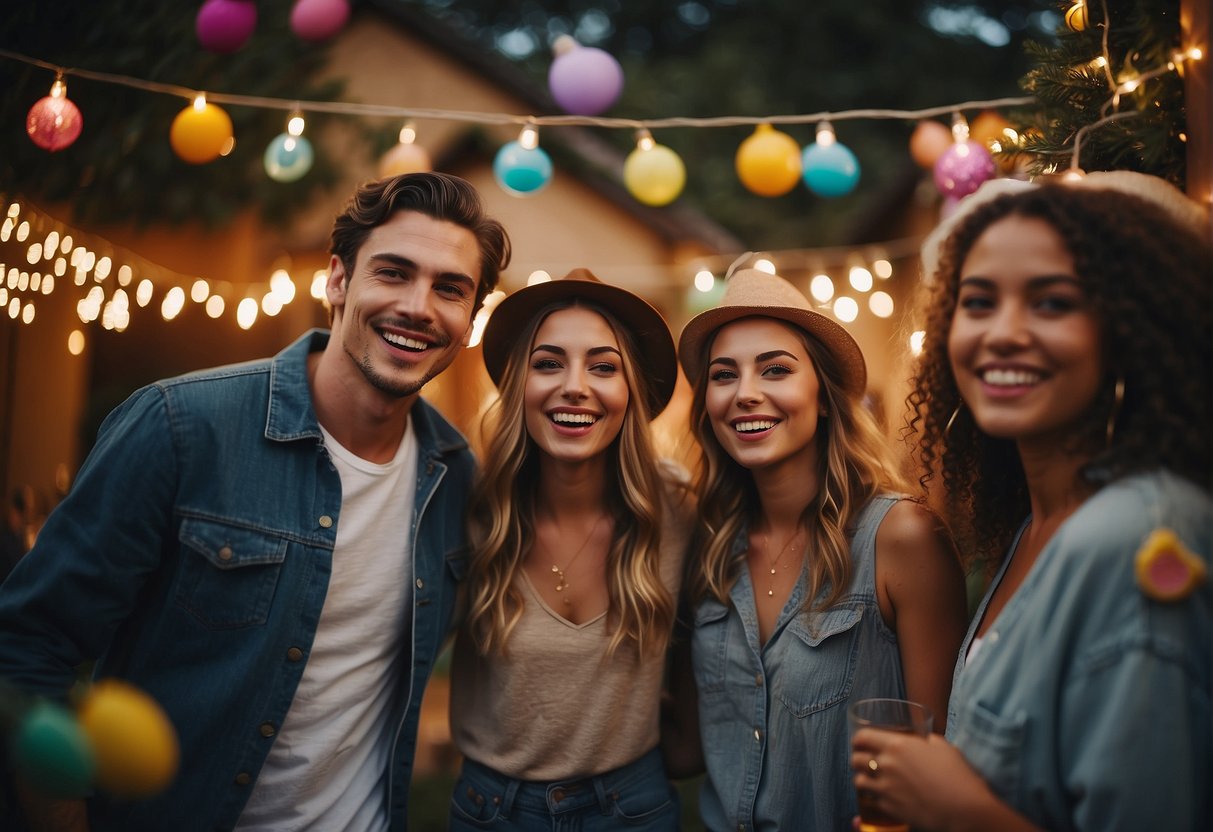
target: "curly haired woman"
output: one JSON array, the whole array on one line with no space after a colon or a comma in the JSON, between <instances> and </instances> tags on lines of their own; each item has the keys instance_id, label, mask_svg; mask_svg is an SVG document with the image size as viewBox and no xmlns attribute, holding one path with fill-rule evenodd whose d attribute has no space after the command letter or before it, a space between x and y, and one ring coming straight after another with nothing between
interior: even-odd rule
<instances>
[{"instance_id":1,"label":"curly haired woman","mask_svg":"<svg viewBox=\"0 0 1213 832\"><path fill-rule=\"evenodd\" d=\"M466 759L452 799L450 829L534 830L558 828L677 830L680 811L659 752L659 712L666 650L671 634L691 509L686 488L660 463L650 443L649 424L672 396L677 370L673 341L662 316L639 297L578 268L563 279L522 288L497 306L484 334L484 360L500 395L492 410L481 479L470 501L472 554L467 581L468 614L453 651L451 720L455 743Z\"/></svg>"},{"instance_id":2,"label":"curly haired woman","mask_svg":"<svg viewBox=\"0 0 1213 832\"><path fill-rule=\"evenodd\" d=\"M933 278L922 363L910 401L927 480L942 479L954 528L982 554L1002 562L969 630L956 667L945 742L869 730L856 733L852 761L857 786L875 795L881 808L921 829L1023 829L1110 830L1209 829L1213 682L1213 595L1206 576L1213 540L1213 502L1210 498L1211 258L1208 214L1167 183L1140 173L1092 174L1077 183L988 184L929 240L923 256Z\"/></svg>"}]
</instances>

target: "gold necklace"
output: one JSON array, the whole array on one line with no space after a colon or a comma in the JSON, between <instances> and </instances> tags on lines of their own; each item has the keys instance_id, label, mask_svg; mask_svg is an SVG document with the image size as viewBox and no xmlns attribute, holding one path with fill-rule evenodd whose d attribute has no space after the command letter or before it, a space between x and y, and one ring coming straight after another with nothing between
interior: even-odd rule
<instances>
[{"instance_id":1,"label":"gold necklace","mask_svg":"<svg viewBox=\"0 0 1213 832\"><path fill-rule=\"evenodd\" d=\"M595 522L585 540L563 568L553 563L550 571L558 576L555 592L564 593L570 586L566 578L566 572L584 551L595 534L598 528L606 517L605 512ZM563 600L564 605L571 605L571 601L568 595L564 595Z\"/></svg>"},{"instance_id":2,"label":"gold necklace","mask_svg":"<svg viewBox=\"0 0 1213 832\"><path fill-rule=\"evenodd\" d=\"M770 537L769 533L765 536L766 546L769 564L769 572L772 577L769 580L768 597L774 597L774 577L777 573L777 566L779 562L790 549L793 543L804 535L804 529L802 526L799 531L790 536L777 556L772 561L769 557L770 541Z\"/></svg>"}]
</instances>

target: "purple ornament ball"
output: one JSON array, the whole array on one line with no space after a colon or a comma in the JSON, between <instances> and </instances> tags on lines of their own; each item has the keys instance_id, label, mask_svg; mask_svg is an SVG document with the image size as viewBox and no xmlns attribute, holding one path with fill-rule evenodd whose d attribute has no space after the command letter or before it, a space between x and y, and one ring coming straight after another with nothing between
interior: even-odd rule
<instances>
[{"instance_id":1,"label":"purple ornament ball","mask_svg":"<svg viewBox=\"0 0 1213 832\"><path fill-rule=\"evenodd\" d=\"M255 28L257 17L256 4L251 0L207 0L198 11L195 28L199 42L206 49L215 53L226 54L234 53L243 47L251 36Z\"/></svg>"},{"instance_id":2,"label":"purple ornament ball","mask_svg":"<svg viewBox=\"0 0 1213 832\"><path fill-rule=\"evenodd\" d=\"M934 169L934 180L939 192L948 197L961 198L974 192L981 184L994 176L996 172L996 165L986 148L978 142L970 140L954 144L946 150L936 163Z\"/></svg>"},{"instance_id":3,"label":"purple ornament ball","mask_svg":"<svg viewBox=\"0 0 1213 832\"><path fill-rule=\"evenodd\" d=\"M548 82L551 93L557 104L569 114L591 116L598 115L611 107L621 94L624 80L622 68L616 59L608 53L598 48L581 46L571 39L561 38L556 47L557 55L549 70Z\"/></svg>"},{"instance_id":4,"label":"purple ornament ball","mask_svg":"<svg viewBox=\"0 0 1213 832\"><path fill-rule=\"evenodd\" d=\"M345 25L349 18L350 8L348 0L298 0L293 7L290 16L290 24L293 32L302 40L316 42L327 40L338 33Z\"/></svg>"}]
</instances>

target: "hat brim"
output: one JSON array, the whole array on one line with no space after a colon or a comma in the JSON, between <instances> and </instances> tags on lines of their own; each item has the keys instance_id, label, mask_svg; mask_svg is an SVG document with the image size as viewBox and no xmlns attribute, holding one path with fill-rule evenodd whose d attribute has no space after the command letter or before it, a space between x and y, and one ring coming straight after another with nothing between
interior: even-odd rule
<instances>
[{"instance_id":1,"label":"hat brim","mask_svg":"<svg viewBox=\"0 0 1213 832\"><path fill-rule=\"evenodd\" d=\"M820 313L791 307L752 305L729 305L708 310L694 317L684 328L679 339L678 352L681 365L689 380L694 383L701 371L705 345L723 325L745 318L758 317L772 318L790 323L804 330L830 351L839 365L845 391L860 397L866 390L867 377L866 364L862 352L854 338L840 325Z\"/></svg>"},{"instance_id":2,"label":"hat brim","mask_svg":"<svg viewBox=\"0 0 1213 832\"><path fill-rule=\"evenodd\" d=\"M638 296L624 289L605 283L581 279L563 279L538 283L518 290L501 301L492 312L482 338L482 350L485 367L494 384L499 385L513 346L535 314L551 304L568 301L581 301L604 308L623 325L637 344L638 377L648 382L649 394L646 404L651 419L663 411L673 395L676 383L678 363L673 339L666 321L655 308Z\"/></svg>"}]
</instances>

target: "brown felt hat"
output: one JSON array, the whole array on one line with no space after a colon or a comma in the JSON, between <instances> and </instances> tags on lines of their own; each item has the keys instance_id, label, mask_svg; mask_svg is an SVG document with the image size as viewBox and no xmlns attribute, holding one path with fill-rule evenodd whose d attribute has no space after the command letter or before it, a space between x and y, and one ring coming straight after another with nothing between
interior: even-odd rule
<instances>
[{"instance_id":1,"label":"brown felt hat","mask_svg":"<svg viewBox=\"0 0 1213 832\"><path fill-rule=\"evenodd\" d=\"M793 324L804 330L832 354L841 371L845 390L861 396L866 388L866 366L861 350L851 335L838 323L812 309L809 301L799 290L782 277L753 269L736 271L727 281L724 295L719 305L696 316L686 325L680 336L678 350L680 361L688 379L694 381L701 372L705 346L721 326L743 318L754 317L772 318Z\"/></svg>"},{"instance_id":2,"label":"brown felt hat","mask_svg":"<svg viewBox=\"0 0 1213 832\"><path fill-rule=\"evenodd\" d=\"M624 289L603 282L588 269L576 268L562 278L531 285L510 294L495 307L485 328L482 341L484 364L494 385L499 385L512 347L536 313L555 302L577 300L600 307L610 313L627 329L637 346L638 376L648 384L647 404L651 419L665 408L673 394L677 376L677 359L673 339L666 321L656 309L640 297Z\"/></svg>"}]
</instances>

